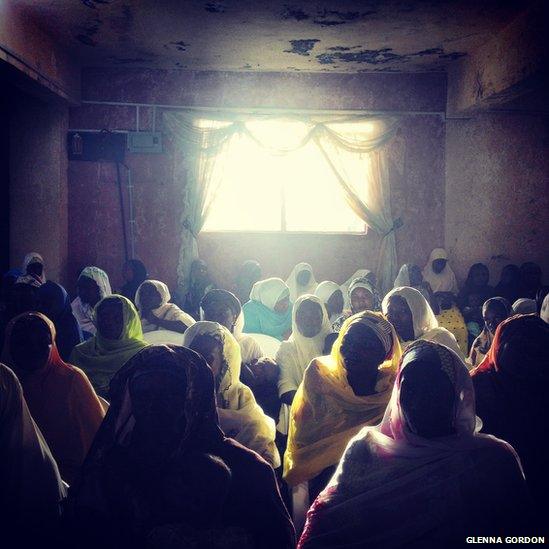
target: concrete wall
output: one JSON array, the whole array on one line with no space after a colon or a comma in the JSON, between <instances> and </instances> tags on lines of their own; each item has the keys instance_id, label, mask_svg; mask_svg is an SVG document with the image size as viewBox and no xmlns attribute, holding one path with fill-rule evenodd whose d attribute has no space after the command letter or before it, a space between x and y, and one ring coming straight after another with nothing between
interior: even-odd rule
<instances>
[{"instance_id":1,"label":"concrete wall","mask_svg":"<svg viewBox=\"0 0 549 549\"><path fill-rule=\"evenodd\" d=\"M482 261L490 266L492 283L498 282L501 268L508 263L520 263L524 261L536 261L541 265L547 281L549 273L549 259L547 239L549 232L549 191L548 118L529 115L491 113L479 115L469 120L448 120L446 126L446 192L445 241L458 277L463 280L471 263Z\"/></svg>"},{"instance_id":2,"label":"concrete wall","mask_svg":"<svg viewBox=\"0 0 549 549\"><path fill-rule=\"evenodd\" d=\"M83 96L85 100L119 101L215 107L282 108L336 110L361 109L402 113L401 127L392 152L397 169L393 169L392 200L394 217L403 217L406 226L397 233L398 254L402 261L415 260L423 264L432 246L444 243L444 121L438 113L445 104L445 77L439 74L413 75L374 74L346 75L203 73L172 71L113 71L94 69L83 73ZM360 267L375 267L378 238L371 230L366 236L347 236L292 234L202 234L199 240L201 255L211 264L213 273L221 284L229 285L239 263L244 259L257 258L263 265L265 275L286 277L295 263L303 260L311 262L319 279L330 278L342 281ZM110 272L114 288L121 285L121 267L124 260L121 219L114 166L102 163L69 162L69 276L73 281L78 269L85 264L96 264ZM164 155L127 155L126 162L132 171L137 224L136 253L147 265L152 276L165 280L172 288L175 284L179 247L184 181L176 180L178 158L167 139ZM127 106L85 104L71 109L70 126L77 129L135 130L137 107ZM140 107L139 112L140 130L151 129L152 107ZM157 129L163 109L157 108Z\"/></svg>"},{"instance_id":3,"label":"concrete wall","mask_svg":"<svg viewBox=\"0 0 549 549\"><path fill-rule=\"evenodd\" d=\"M38 251L44 256L48 276L54 280L63 281L66 269L68 248L67 242L68 226L67 161L65 150L66 134L68 126L68 106L45 104L31 97L20 94L12 99L10 127L10 262L12 266L20 266L25 254L31 251Z\"/></svg>"}]
</instances>

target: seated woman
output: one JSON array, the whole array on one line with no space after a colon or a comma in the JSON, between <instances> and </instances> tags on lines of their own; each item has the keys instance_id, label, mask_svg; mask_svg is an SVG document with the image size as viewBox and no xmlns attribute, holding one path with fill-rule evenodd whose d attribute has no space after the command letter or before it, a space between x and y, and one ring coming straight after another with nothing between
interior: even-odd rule
<instances>
[{"instance_id":1,"label":"seated woman","mask_svg":"<svg viewBox=\"0 0 549 549\"><path fill-rule=\"evenodd\" d=\"M290 274L286 282L290 292L290 299L291 303L295 303L298 297L305 294L314 294L315 291L318 284L315 279L311 265L303 262L296 265Z\"/></svg>"},{"instance_id":2,"label":"seated woman","mask_svg":"<svg viewBox=\"0 0 549 549\"><path fill-rule=\"evenodd\" d=\"M549 294L547 295L546 295L541 305L540 311L539 314L540 318L546 323L549 324Z\"/></svg>"},{"instance_id":3,"label":"seated woman","mask_svg":"<svg viewBox=\"0 0 549 549\"><path fill-rule=\"evenodd\" d=\"M26 401L33 417L45 438L57 462L62 477L69 485L74 481L104 416L103 408L89 381L82 371L64 362L59 355L55 342L55 328L52 322L41 313L29 312L21 315L12 320L7 329L3 359L16 373L22 385Z\"/></svg>"},{"instance_id":4,"label":"seated woman","mask_svg":"<svg viewBox=\"0 0 549 549\"><path fill-rule=\"evenodd\" d=\"M341 316L333 323L333 330L339 332L344 322L351 316L360 312L367 311L380 311L381 307L381 301L377 290L369 278L363 277L354 280L349 287L349 294L350 310L345 310Z\"/></svg>"},{"instance_id":5,"label":"seated woman","mask_svg":"<svg viewBox=\"0 0 549 549\"><path fill-rule=\"evenodd\" d=\"M112 295L103 299L96 305L94 312L97 323L97 335L75 347L68 362L84 370L98 395L106 399L109 391L109 383L116 372L135 354L148 344L143 339L141 323L137 312L132 302L123 296Z\"/></svg>"},{"instance_id":6,"label":"seated woman","mask_svg":"<svg viewBox=\"0 0 549 549\"><path fill-rule=\"evenodd\" d=\"M535 315L512 316L500 323L495 332L494 339L486 357L480 365L471 373L475 389L477 412L483 423L482 431L501 438L512 444L519 454L525 473L527 482L539 510L546 509L545 503L549 487L549 472L547 466L549 459L549 438L544 435L549 417L549 402L547 395L549 352L549 326Z\"/></svg>"},{"instance_id":7,"label":"seated woman","mask_svg":"<svg viewBox=\"0 0 549 549\"><path fill-rule=\"evenodd\" d=\"M200 303L205 294L211 289L215 287L210 276L206 262L199 259L197 259L192 262L190 273L189 289L185 297L183 306L184 310L192 316L196 320L200 320Z\"/></svg>"},{"instance_id":8,"label":"seated woman","mask_svg":"<svg viewBox=\"0 0 549 549\"><path fill-rule=\"evenodd\" d=\"M170 292L166 284L157 280L146 280L139 287L135 295L135 303L140 315L143 333L162 329L180 333L184 333L187 328L195 323L193 317L183 311L175 304L170 302L171 297Z\"/></svg>"},{"instance_id":9,"label":"seated woman","mask_svg":"<svg viewBox=\"0 0 549 549\"><path fill-rule=\"evenodd\" d=\"M290 408L297 390L302 382L305 370L313 358L322 356L326 338L332 331L327 312L319 298L311 295L304 295L299 297L293 307L292 334L288 340L282 343L274 361L280 366L280 376L278 382L278 391L283 404L277 428L280 433L287 435L289 422Z\"/></svg>"},{"instance_id":10,"label":"seated woman","mask_svg":"<svg viewBox=\"0 0 549 549\"><path fill-rule=\"evenodd\" d=\"M41 529L60 516L60 503L66 494L57 466L43 437L32 418L26 403L21 386L15 374L5 364L0 364L0 487L0 508L2 512L2 533L4 541L8 544L10 539L18 539L17 546L24 548L23 535L36 525ZM10 527L18 538L10 537Z\"/></svg>"},{"instance_id":11,"label":"seated woman","mask_svg":"<svg viewBox=\"0 0 549 549\"><path fill-rule=\"evenodd\" d=\"M44 261L41 255L36 252L31 252L25 256L22 268L22 275L17 279L17 283L28 284L37 288L46 282L46 277L44 269Z\"/></svg>"},{"instance_id":12,"label":"seated woman","mask_svg":"<svg viewBox=\"0 0 549 549\"><path fill-rule=\"evenodd\" d=\"M71 532L79 547L85 542L85 547L201 547L252 548L270 547L291 548L295 543L293 527L280 496L272 468L256 454L225 436L219 427L214 396L214 378L205 361L197 354L183 346L148 346L137 354L120 370L112 381L111 406L83 467L80 480L71 490L69 497Z\"/></svg>"},{"instance_id":13,"label":"seated woman","mask_svg":"<svg viewBox=\"0 0 549 549\"><path fill-rule=\"evenodd\" d=\"M385 297L382 305L384 315L395 328L404 349L413 341L419 339L433 341L445 345L456 352L461 359L465 357L459 346L454 335L444 328L439 326L436 317L424 296L418 290L408 287L394 288Z\"/></svg>"},{"instance_id":14,"label":"seated woman","mask_svg":"<svg viewBox=\"0 0 549 549\"><path fill-rule=\"evenodd\" d=\"M314 293L321 301L323 303L327 310L329 318L331 324L335 322L343 312L344 301L343 294L339 285L331 281L324 281L319 284Z\"/></svg>"},{"instance_id":15,"label":"seated woman","mask_svg":"<svg viewBox=\"0 0 549 549\"><path fill-rule=\"evenodd\" d=\"M136 293L140 285L147 279L148 279L147 270L144 264L139 259L130 259L125 263L123 270L123 277L125 282L120 291L120 295L122 295L135 303Z\"/></svg>"},{"instance_id":16,"label":"seated woman","mask_svg":"<svg viewBox=\"0 0 549 549\"><path fill-rule=\"evenodd\" d=\"M227 328L215 322L199 321L186 331L183 337L183 345L201 354L212 369L214 375L218 413L221 427L226 434L260 455L276 468L280 465L280 458L275 445L275 428L274 421L266 415L258 405L251 390L240 381L241 358L239 345Z\"/></svg>"},{"instance_id":17,"label":"seated woman","mask_svg":"<svg viewBox=\"0 0 549 549\"><path fill-rule=\"evenodd\" d=\"M79 276L77 283L77 289L78 295L71 304L73 313L83 333L84 338L86 339L94 335L97 331L93 315L94 308L100 300L112 294L110 283L107 274L102 270L94 266L84 267Z\"/></svg>"},{"instance_id":18,"label":"seated woman","mask_svg":"<svg viewBox=\"0 0 549 549\"><path fill-rule=\"evenodd\" d=\"M433 292L429 283L424 280L422 272L419 266L410 263L406 263L400 269L394 283L394 288L407 286L417 289L425 298L429 303L435 314L439 314L439 306L438 302L434 296Z\"/></svg>"},{"instance_id":19,"label":"seated woman","mask_svg":"<svg viewBox=\"0 0 549 549\"><path fill-rule=\"evenodd\" d=\"M238 270L234 287L234 293L241 303L247 302L250 298L250 293L254 284L260 280L262 275L262 270L258 261L254 260L245 260Z\"/></svg>"},{"instance_id":20,"label":"seated woman","mask_svg":"<svg viewBox=\"0 0 549 549\"><path fill-rule=\"evenodd\" d=\"M241 353L242 363L246 365L250 364L264 356L260 345L250 336L243 334L242 331L244 320L241 303L235 295L228 291L220 289L212 289L205 295L200 304L201 312L201 320L216 322L226 327L233 335L240 345Z\"/></svg>"},{"instance_id":21,"label":"seated woman","mask_svg":"<svg viewBox=\"0 0 549 549\"><path fill-rule=\"evenodd\" d=\"M441 291L450 292L457 296L458 288L455 275L448 263L448 256L445 250L441 248L437 248L432 251L428 261L423 270L423 277L425 281L429 283L433 292L436 293Z\"/></svg>"},{"instance_id":22,"label":"seated woman","mask_svg":"<svg viewBox=\"0 0 549 549\"><path fill-rule=\"evenodd\" d=\"M527 520L532 510L519 461L513 449L506 443L493 437L477 434L473 386L466 367L460 358L446 347L428 341L417 341L408 347L403 356L391 399L380 425L363 429L349 444L329 485L319 496L309 511L304 532L299 543L300 548L341 546L372 547L453 547L462 545L467 536L498 536L523 534L529 531Z\"/></svg>"},{"instance_id":23,"label":"seated woman","mask_svg":"<svg viewBox=\"0 0 549 549\"><path fill-rule=\"evenodd\" d=\"M462 353L466 356L468 352L468 330L463 316L457 305L455 295L449 292L439 292L435 294L435 298L438 302L439 308L439 312L436 316L437 321L439 326L446 329L453 334L459 346Z\"/></svg>"},{"instance_id":24,"label":"seated woman","mask_svg":"<svg viewBox=\"0 0 549 549\"><path fill-rule=\"evenodd\" d=\"M243 333L256 333L268 335L280 340L287 339L291 333L292 309L290 303L289 290L284 281L278 278L271 278L257 282L250 293L250 300L243 305L244 321Z\"/></svg>"},{"instance_id":25,"label":"seated woman","mask_svg":"<svg viewBox=\"0 0 549 549\"><path fill-rule=\"evenodd\" d=\"M65 289L60 285L51 281L47 281L36 290L38 302L38 309L52 321L55 327L56 337L55 341L60 355L63 360L67 360L75 346L82 342L83 336L77 321L73 314L69 298Z\"/></svg>"},{"instance_id":26,"label":"seated woman","mask_svg":"<svg viewBox=\"0 0 549 549\"><path fill-rule=\"evenodd\" d=\"M284 479L291 486L310 481L322 473L321 482L325 484L329 480L324 471L336 465L341 457L349 440L364 426L377 424L382 418L390 396L401 352L397 335L392 325L383 318L381 314L365 311L349 318L344 324L330 356L315 358L306 369L303 380L294 398L291 411L287 451L284 457ZM317 492L325 486L316 487Z\"/></svg>"},{"instance_id":27,"label":"seated woman","mask_svg":"<svg viewBox=\"0 0 549 549\"><path fill-rule=\"evenodd\" d=\"M469 356L469 362L473 368L477 366L483 361L491 346L497 326L512 314L511 306L505 298L495 297L486 301L483 306L482 311L484 322L484 326L481 333L472 344Z\"/></svg>"}]
</instances>

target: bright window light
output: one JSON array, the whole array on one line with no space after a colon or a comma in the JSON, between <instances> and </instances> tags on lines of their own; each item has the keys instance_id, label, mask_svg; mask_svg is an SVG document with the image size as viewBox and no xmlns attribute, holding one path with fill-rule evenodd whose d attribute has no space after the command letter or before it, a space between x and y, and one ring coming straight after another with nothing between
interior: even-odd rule
<instances>
[{"instance_id":1,"label":"bright window light","mask_svg":"<svg viewBox=\"0 0 549 549\"><path fill-rule=\"evenodd\" d=\"M203 231L248 231L331 232L364 233L367 227L348 205L334 173L315 142L311 140L306 146L287 154L276 154L263 148L247 135L238 133L231 139L215 177L219 179L219 185ZM260 121L247 123L250 132L262 142L268 142L272 147L289 148L296 145L306 132L305 125L301 122ZM367 194L367 157L348 153L345 157L344 176L349 183L360 181L361 185L352 187L363 201Z\"/></svg>"}]
</instances>

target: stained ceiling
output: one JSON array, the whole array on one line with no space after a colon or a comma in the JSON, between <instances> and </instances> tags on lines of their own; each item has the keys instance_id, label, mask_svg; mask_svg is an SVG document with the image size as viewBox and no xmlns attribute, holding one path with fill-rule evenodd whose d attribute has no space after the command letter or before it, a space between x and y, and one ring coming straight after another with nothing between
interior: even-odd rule
<instances>
[{"instance_id":1,"label":"stained ceiling","mask_svg":"<svg viewBox=\"0 0 549 549\"><path fill-rule=\"evenodd\" d=\"M253 71L361 72L372 71L407 72L443 71L456 59L463 57L495 35L529 4L524 0L453 1L449 0L321 0L317 1L277 0L178 0L20 0L29 16L71 50L85 66L121 66L205 70Z\"/></svg>"}]
</instances>

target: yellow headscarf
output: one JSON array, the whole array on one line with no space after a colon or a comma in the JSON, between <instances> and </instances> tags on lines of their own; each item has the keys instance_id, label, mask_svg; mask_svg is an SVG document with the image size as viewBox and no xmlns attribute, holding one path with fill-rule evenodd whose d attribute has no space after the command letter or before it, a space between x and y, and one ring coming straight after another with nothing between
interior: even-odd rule
<instances>
[{"instance_id":1,"label":"yellow headscarf","mask_svg":"<svg viewBox=\"0 0 549 549\"><path fill-rule=\"evenodd\" d=\"M290 425L287 448L284 458L284 478L291 486L312 479L326 468L339 462L349 440L365 426L380 423L390 398L401 354L400 342L393 326L379 313L366 311L352 316L346 320L332 349L331 355L314 359L306 370L303 381L296 394L291 409ZM366 396L356 396L347 380L347 374L341 350L342 342L351 326L357 322L371 325L372 321L377 324L383 333L388 357L379 367L379 373L374 394Z\"/></svg>"}]
</instances>

